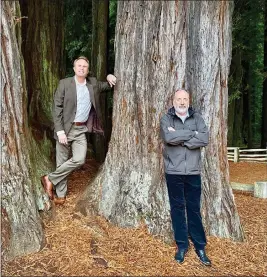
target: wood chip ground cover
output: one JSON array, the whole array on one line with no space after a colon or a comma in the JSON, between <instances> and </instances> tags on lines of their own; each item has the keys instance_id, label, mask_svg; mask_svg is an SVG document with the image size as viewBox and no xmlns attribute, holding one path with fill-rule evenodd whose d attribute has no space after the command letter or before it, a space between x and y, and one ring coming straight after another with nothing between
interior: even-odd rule
<instances>
[{"instance_id":1,"label":"wood chip ground cover","mask_svg":"<svg viewBox=\"0 0 267 277\"><path fill-rule=\"evenodd\" d=\"M69 184L69 193L66 205L62 207L57 207L52 219L45 217L44 221L47 244L40 252L18 258L9 262L2 262L2 276L116 276L224 276L267 276L267 200L258 199L247 193L235 193L236 202L246 237L244 243L234 242L229 239L224 239L208 236L208 242L207 251L213 263L213 267L206 267L200 264L192 247L186 257L184 264L180 265L174 261L175 246L163 243L159 238L149 235L145 226L132 229L124 229L113 226L101 217L85 217L75 210L75 202L87 184L89 179L94 177L98 167L93 160L89 160L83 169L72 174ZM231 181L248 183L252 183L260 177L266 179L266 164L230 163Z\"/></svg>"}]
</instances>

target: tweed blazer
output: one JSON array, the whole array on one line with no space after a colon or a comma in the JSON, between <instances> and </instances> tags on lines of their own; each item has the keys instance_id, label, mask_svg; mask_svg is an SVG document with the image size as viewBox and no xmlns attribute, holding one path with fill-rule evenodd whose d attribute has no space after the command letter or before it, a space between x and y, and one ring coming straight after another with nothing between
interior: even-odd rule
<instances>
[{"instance_id":1,"label":"tweed blazer","mask_svg":"<svg viewBox=\"0 0 267 277\"><path fill-rule=\"evenodd\" d=\"M54 96L53 114L54 126L54 136L57 140L57 131L64 130L67 136L69 132L74 121L77 108L77 96L76 85L74 77L71 77L60 80L59 84ZM88 119L86 123L89 132L102 133L100 134L104 134L102 126L100 108L100 99L99 97L101 92L109 90L111 88L107 82L103 82L97 81L97 79L93 77L89 77L86 81L86 84L90 94L90 100L92 104Z\"/></svg>"}]
</instances>

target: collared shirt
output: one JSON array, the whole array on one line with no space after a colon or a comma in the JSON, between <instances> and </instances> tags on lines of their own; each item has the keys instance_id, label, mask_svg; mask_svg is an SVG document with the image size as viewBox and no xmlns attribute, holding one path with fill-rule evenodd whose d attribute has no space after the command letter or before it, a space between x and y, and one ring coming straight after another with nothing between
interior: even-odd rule
<instances>
[{"instance_id":1,"label":"collared shirt","mask_svg":"<svg viewBox=\"0 0 267 277\"><path fill-rule=\"evenodd\" d=\"M182 121L184 123L187 117L189 117L189 113L187 109L187 113L184 115L183 116L176 114Z\"/></svg>"},{"instance_id":2,"label":"collared shirt","mask_svg":"<svg viewBox=\"0 0 267 277\"><path fill-rule=\"evenodd\" d=\"M77 81L76 76L73 78L75 79L77 95L77 108L75 117L74 122L85 122L88 120L89 114L91 107L92 104L91 104L89 91L87 86L86 85L86 79L82 84Z\"/></svg>"}]
</instances>

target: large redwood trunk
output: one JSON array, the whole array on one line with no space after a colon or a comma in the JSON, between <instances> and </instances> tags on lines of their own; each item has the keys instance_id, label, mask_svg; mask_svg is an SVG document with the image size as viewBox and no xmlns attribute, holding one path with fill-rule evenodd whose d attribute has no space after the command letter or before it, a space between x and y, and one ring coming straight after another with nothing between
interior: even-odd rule
<instances>
[{"instance_id":1,"label":"large redwood trunk","mask_svg":"<svg viewBox=\"0 0 267 277\"><path fill-rule=\"evenodd\" d=\"M2 184L1 189L2 204L1 208L2 222L2 254L4 258L9 259L15 256L37 251L42 247L44 240L44 235L42 230L41 221L37 210L37 206L34 199L33 175L35 172L34 166L31 166L30 149L37 150L28 132L26 124L27 120L26 105L26 93L24 85L25 81L23 75L24 69L23 62L21 62L20 47L17 42L15 28L17 26L19 30L20 18L19 2L15 1L7 1L2 2L1 23L1 45L2 49L1 60L1 93L2 97L1 106L1 114L2 126L1 130L2 166ZM38 152L37 155L41 156Z\"/></svg>"},{"instance_id":2,"label":"large redwood trunk","mask_svg":"<svg viewBox=\"0 0 267 277\"><path fill-rule=\"evenodd\" d=\"M97 213L103 215L112 222L121 226L137 226L142 220L146 223L150 232L162 236L166 239L171 238L171 230L168 199L163 169L162 150L162 143L159 136L159 122L162 115L166 111L168 99L175 90L184 86L192 92L195 106L201 110L211 132L209 146L203 153L203 215L208 234L242 240L243 234L229 181L227 155L227 82L231 51L231 17L232 3L220 1L118 1L118 8L116 34L116 62L115 75L119 77L114 96L113 127L109 150L103 167L94 181L85 192L78 205L83 213Z\"/></svg>"},{"instance_id":3,"label":"large redwood trunk","mask_svg":"<svg viewBox=\"0 0 267 277\"><path fill-rule=\"evenodd\" d=\"M25 63L25 67L27 83L28 99L28 108L31 124L38 129L39 135L46 131L50 132L50 136L53 137L52 128L52 106L54 93L58 85L60 79L64 77L65 68L63 61L64 40L63 11L63 5L64 1L60 0L54 0L50 1L42 0L37 1L33 0L20 0L22 5L23 15L28 17L23 22L23 52Z\"/></svg>"}]
</instances>

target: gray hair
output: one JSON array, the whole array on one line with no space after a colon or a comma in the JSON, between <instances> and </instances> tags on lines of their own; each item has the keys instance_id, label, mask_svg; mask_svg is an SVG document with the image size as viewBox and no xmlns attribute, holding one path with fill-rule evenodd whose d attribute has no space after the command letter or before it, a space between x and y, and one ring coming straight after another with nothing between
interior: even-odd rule
<instances>
[{"instance_id":1,"label":"gray hair","mask_svg":"<svg viewBox=\"0 0 267 277\"><path fill-rule=\"evenodd\" d=\"M189 92L189 91L183 88L179 88L175 90L172 96L172 99L174 99L174 97L176 93L176 92L180 91L184 91L189 95L189 99L191 96Z\"/></svg>"}]
</instances>

